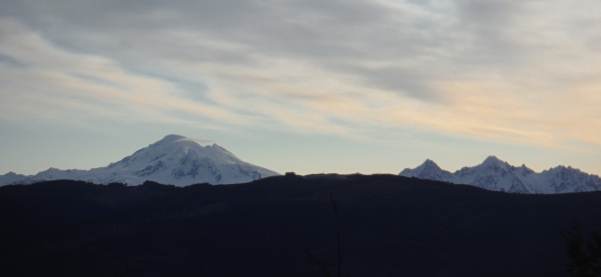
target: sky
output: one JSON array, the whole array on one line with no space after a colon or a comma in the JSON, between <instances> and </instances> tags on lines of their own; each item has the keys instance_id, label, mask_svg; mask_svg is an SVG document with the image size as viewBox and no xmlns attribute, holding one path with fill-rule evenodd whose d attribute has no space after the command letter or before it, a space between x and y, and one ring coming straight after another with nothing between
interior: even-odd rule
<instances>
[{"instance_id":1,"label":"sky","mask_svg":"<svg viewBox=\"0 0 601 277\"><path fill-rule=\"evenodd\" d=\"M591 0L499 1L275 0L231 1L176 0L168 1L1 0L0 11L0 175L11 171L30 175L51 167L63 169L104 167L172 133L222 145L243 160L283 173L291 170L301 174L328 172L347 173L398 173L404 168L416 166L430 158L449 171L481 163L490 154L515 165L525 164L538 172L558 165L572 166L593 174L601 175L601 2Z\"/></svg>"}]
</instances>

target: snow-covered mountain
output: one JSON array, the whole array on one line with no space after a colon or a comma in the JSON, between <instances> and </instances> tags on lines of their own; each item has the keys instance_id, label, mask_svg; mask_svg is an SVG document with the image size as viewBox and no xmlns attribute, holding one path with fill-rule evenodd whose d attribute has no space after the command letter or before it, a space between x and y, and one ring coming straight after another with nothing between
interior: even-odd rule
<instances>
[{"instance_id":1,"label":"snow-covered mountain","mask_svg":"<svg viewBox=\"0 0 601 277\"><path fill-rule=\"evenodd\" d=\"M113 182L120 182L132 185L140 184L147 180L155 181L161 183L182 186L198 183L224 184L243 183L274 175L279 175L278 173L240 160L235 155L216 144L202 146L195 141L179 135L169 135L159 141L135 152L131 155L107 166L88 170L61 170L53 168L28 176L12 173L0 176L0 185L15 184L29 184L41 181L63 179L82 180L97 183L107 184Z\"/></svg>"},{"instance_id":2,"label":"snow-covered mountain","mask_svg":"<svg viewBox=\"0 0 601 277\"><path fill-rule=\"evenodd\" d=\"M549 194L558 193L579 192L601 190L601 179L599 176L585 173L577 169L571 167L559 166L538 173L529 168L524 165L517 167L511 165L493 156L489 156L482 164L471 167L465 167L453 173L442 169L432 161L428 159L421 165L413 169L405 169L399 173L400 176L413 177L417 178L451 182L457 184L464 184L471 185L490 190L518 193L536 193Z\"/></svg>"}]
</instances>

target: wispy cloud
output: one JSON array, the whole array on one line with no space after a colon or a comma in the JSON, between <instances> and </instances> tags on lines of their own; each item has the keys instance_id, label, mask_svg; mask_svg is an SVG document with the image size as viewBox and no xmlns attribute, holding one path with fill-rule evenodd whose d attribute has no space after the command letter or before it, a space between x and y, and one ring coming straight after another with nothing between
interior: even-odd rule
<instances>
[{"instance_id":1,"label":"wispy cloud","mask_svg":"<svg viewBox=\"0 0 601 277\"><path fill-rule=\"evenodd\" d=\"M2 77L2 117L6 120L18 121L31 119L38 120L51 119L61 121L70 121L85 120L91 117L103 117L109 119L123 121L141 121L186 123L186 118L175 118L167 115L167 111L180 111L206 118L218 118L222 122L232 123L237 120L230 112L213 106L200 103L191 103L185 98L180 97L181 91L173 83L132 73L123 68L117 61L97 55L68 52L47 41L39 34L30 30L15 20L3 19L0 25L0 50L3 55L30 65L26 68L6 66L0 66Z\"/></svg>"},{"instance_id":2,"label":"wispy cloud","mask_svg":"<svg viewBox=\"0 0 601 277\"><path fill-rule=\"evenodd\" d=\"M600 78L601 71L600 20L594 13L601 11L601 5L593 1L431 1L196 1L180 0L167 3L156 1L140 3L126 2L109 5L88 1L65 5L65 1L33 1L8 4L0 14L0 71L3 102L0 116L5 120L25 120L30 117L42 120L72 119L74 114L125 120L154 120L193 125L200 121L216 125L250 126L368 137L374 129L395 134L399 129L418 130L485 140L568 148L575 142L599 145L601 141Z\"/></svg>"}]
</instances>

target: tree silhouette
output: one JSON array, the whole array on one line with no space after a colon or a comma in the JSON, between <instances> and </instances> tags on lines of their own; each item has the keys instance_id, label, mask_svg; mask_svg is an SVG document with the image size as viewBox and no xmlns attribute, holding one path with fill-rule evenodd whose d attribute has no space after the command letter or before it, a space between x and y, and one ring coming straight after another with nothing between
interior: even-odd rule
<instances>
[{"instance_id":1,"label":"tree silhouette","mask_svg":"<svg viewBox=\"0 0 601 277\"><path fill-rule=\"evenodd\" d=\"M570 276L575 277L592 277L601 276L601 235L594 229L590 232L593 239L593 241L587 243L586 251L582 246L584 241L581 231L581 224L577 219L573 219L573 224L572 231L564 232L561 233L563 238L566 243L566 250L570 259L568 263L566 263Z\"/></svg>"}]
</instances>

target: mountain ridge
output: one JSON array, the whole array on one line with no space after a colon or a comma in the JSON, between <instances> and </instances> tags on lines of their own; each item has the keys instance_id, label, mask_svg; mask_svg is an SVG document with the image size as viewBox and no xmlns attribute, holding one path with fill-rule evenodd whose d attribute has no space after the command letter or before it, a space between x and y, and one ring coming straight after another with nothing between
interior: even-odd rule
<instances>
[{"instance_id":1,"label":"mountain ridge","mask_svg":"<svg viewBox=\"0 0 601 277\"><path fill-rule=\"evenodd\" d=\"M524 164L518 167L512 165L494 156L488 156L481 164L470 167L464 167L452 173L439 167L436 163L428 159L414 169L408 168L401 171L398 175L408 177L416 177L421 179L425 179L470 185L490 190L516 193L533 194L547 194L581 192L601 190L601 178L597 175L585 173L578 169L561 165L543 171L538 173L528 167Z\"/></svg>"}]
</instances>

